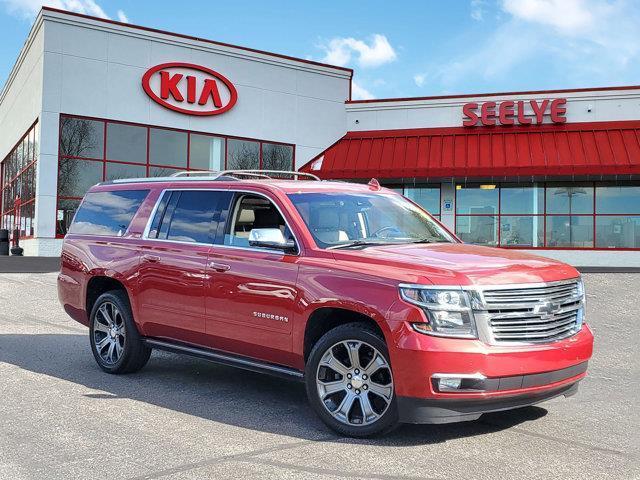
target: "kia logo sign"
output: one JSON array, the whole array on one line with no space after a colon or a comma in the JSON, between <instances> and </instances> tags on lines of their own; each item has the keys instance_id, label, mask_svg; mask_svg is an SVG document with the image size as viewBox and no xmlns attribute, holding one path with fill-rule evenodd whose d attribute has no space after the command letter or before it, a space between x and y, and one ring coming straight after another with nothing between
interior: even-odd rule
<instances>
[{"instance_id":1,"label":"kia logo sign","mask_svg":"<svg viewBox=\"0 0 640 480\"><path fill-rule=\"evenodd\" d=\"M164 107L187 115L208 116L221 114L231 109L237 101L237 91L233 84L224 76L206 67L188 63L172 62L154 66L145 72L142 78L142 86L147 95L153 100Z\"/></svg>"},{"instance_id":2,"label":"kia logo sign","mask_svg":"<svg viewBox=\"0 0 640 480\"><path fill-rule=\"evenodd\" d=\"M506 125L520 125L543 124L544 116L548 114L552 123L566 123L566 98L557 98L552 100L546 99L540 101L532 100L528 102L520 101L503 101L498 104L492 101L479 104L474 102L465 104L463 108L463 126L476 126L480 122L483 126Z\"/></svg>"}]
</instances>

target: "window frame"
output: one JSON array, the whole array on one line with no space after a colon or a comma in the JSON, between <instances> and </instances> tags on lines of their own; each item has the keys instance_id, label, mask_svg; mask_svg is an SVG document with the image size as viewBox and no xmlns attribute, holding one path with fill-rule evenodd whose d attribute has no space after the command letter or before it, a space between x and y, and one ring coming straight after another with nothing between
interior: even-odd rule
<instances>
[{"instance_id":1,"label":"window frame","mask_svg":"<svg viewBox=\"0 0 640 480\"><path fill-rule=\"evenodd\" d=\"M283 210L275 199L265 193L252 190L246 190L228 189L233 195L224 216L224 228L221 236L219 230L216 239L215 248L226 248L276 254L280 256L298 256L302 255L302 246L295 231L292 227ZM224 237L227 231L230 230L233 219L233 212L238 202L248 195L252 195L261 197L267 200L274 205L282 217L294 240L296 249L295 253L285 252L282 250L257 247L234 245L224 245ZM220 210L220 225L223 221L222 216L222 210Z\"/></svg>"},{"instance_id":2,"label":"window frame","mask_svg":"<svg viewBox=\"0 0 640 480\"><path fill-rule=\"evenodd\" d=\"M61 113L58 124L58 145L57 180L60 174L60 165L62 160L66 159L97 162L102 164L102 181L107 181L107 168L109 164L137 166L145 168L146 177L150 178L150 172L155 168L161 168L170 172L189 171L198 171L202 168L191 168L191 136L195 135L220 138L223 142L222 151L221 168L227 169L228 141L235 140L257 142L259 146L259 169L262 169L262 156L263 144L281 145L292 148L292 168L295 168L296 156L296 148L295 144L259 138L254 138L191 130L161 126L157 125L115 120L103 118ZM62 122L64 118L102 122L103 133L102 138L103 143L102 152L102 158L97 158L63 155L61 148ZM129 125L135 127L142 127L146 129L146 163L129 162L107 158L108 124ZM186 161L186 167L163 165L151 162L150 149L151 129L172 131L186 134ZM55 238L64 238L64 234L58 233L57 222L57 216L61 200L82 200L82 197L60 195L58 188L56 188L56 214L55 223L56 227Z\"/></svg>"},{"instance_id":3,"label":"window frame","mask_svg":"<svg viewBox=\"0 0 640 480\"><path fill-rule=\"evenodd\" d=\"M159 212L161 206L166 197L166 202L163 207L162 217L156 228L160 229L164 223L167 210L171 205L173 194L177 192L193 191L200 192L205 192L232 193L228 189L216 188L166 188L161 191L157 198L148 218L141 238L146 241L165 242L184 245L215 246L219 235L219 226L221 222L220 214L224 205L224 197L221 197L213 209L210 228L211 243L193 242L163 238L155 238L149 236L156 216ZM179 196L170 215L172 219L179 201ZM234 195L229 195L230 202ZM214 229L214 222L216 224Z\"/></svg>"}]
</instances>

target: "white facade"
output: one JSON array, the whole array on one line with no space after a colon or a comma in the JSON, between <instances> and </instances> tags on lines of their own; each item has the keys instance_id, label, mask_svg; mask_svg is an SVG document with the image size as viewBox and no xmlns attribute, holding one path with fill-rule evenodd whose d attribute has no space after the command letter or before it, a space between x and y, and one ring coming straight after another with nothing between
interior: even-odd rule
<instances>
[{"instance_id":1,"label":"white facade","mask_svg":"<svg viewBox=\"0 0 640 480\"><path fill-rule=\"evenodd\" d=\"M345 69L185 37L44 9L38 17L0 98L0 159L5 158L19 139L36 120L40 123L40 154L37 167L35 238L24 240L22 244L27 255L50 255L59 253L61 240L55 238L59 130L60 114L76 115L225 135L280 142L295 145L295 166L301 166L345 133L345 100L349 100L352 71ZM235 106L224 114L212 116L192 116L175 112L153 102L140 85L143 74L151 67L166 62L181 62L205 66L224 75L237 88L238 100Z\"/></svg>"},{"instance_id":2,"label":"white facade","mask_svg":"<svg viewBox=\"0 0 640 480\"><path fill-rule=\"evenodd\" d=\"M536 100L563 98L567 100L565 117L568 123L636 120L640 119L640 88L631 88L624 90L613 88L609 90L603 89L579 91L523 93L507 93L498 95L476 96L472 97L466 96L443 98L410 99L394 101L386 100L361 103L355 102L346 104L347 118L347 130L354 131L455 127L462 127L462 109L464 104L471 102L482 103L492 101L499 103L503 101ZM528 116L533 116L532 108L525 103ZM548 123L549 111L545 116L545 123Z\"/></svg>"}]
</instances>

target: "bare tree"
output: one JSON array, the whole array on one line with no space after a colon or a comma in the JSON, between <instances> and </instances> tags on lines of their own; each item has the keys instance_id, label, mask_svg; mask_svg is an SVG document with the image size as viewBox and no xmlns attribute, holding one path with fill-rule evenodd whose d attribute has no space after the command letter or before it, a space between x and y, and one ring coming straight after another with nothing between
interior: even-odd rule
<instances>
[{"instance_id":1,"label":"bare tree","mask_svg":"<svg viewBox=\"0 0 640 480\"><path fill-rule=\"evenodd\" d=\"M259 166L259 151L255 148L257 144L251 143L242 143L239 147L232 150L229 155L227 167L230 169L257 169Z\"/></svg>"},{"instance_id":2,"label":"bare tree","mask_svg":"<svg viewBox=\"0 0 640 480\"><path fill-rule=\"evenodd\" d=\"M264 144L263 147L263 155L262 157L263 169L268 170L283 170L287 171L292 169L292 148L286 145Z\"/></svg>"},{"instance_id":3,"label":"bare tree","mask_svg":"<svg viewBox=\"0 0 640 480\"><path fill-rule=\"evenodd\" d=\"M99 139L102 137L98 131L100 124L93 121L82 119L65 117L61 117L60 151L61 157L59 162L58 185L58 192L69 195L71 193L79 175L79 171L82 167L81 163L71 160L66 159L63 157L87 157L91 156L91 152L97 148Z\"/></svg>"}]
</instances>

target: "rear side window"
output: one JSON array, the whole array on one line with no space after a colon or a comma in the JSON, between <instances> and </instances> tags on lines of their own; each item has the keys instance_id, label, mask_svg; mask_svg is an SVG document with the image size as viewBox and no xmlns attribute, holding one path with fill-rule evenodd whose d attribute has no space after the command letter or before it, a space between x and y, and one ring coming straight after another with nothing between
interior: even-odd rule
<instances>
[{"instance_id":1,"label":"rear side window","mask_svg":"<svg viewBox=\"0 0 640 480\"><path fill-rule=\"evenodd\" d=\"M127 230L136 212L148 194L150 190L120 190L114 191L88 193L81 204L69 229L69 233L105 236L123 236Z\"/></svg>"},{"instance_id":2,"label":"rear side window","mask_svg":"<svg viewBox=\"0 0 640 480\"><path fill-rule=\"evenodd\" d=\"M165 193L159 204L149 230L148 238L183 242L213 244L215 239L218 222L217 213L221 202L229 202L231 193L220 191L174 191Z\"/></svg>"}]
</instances>

